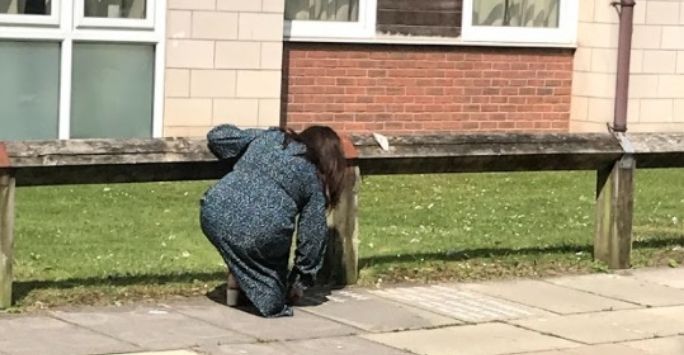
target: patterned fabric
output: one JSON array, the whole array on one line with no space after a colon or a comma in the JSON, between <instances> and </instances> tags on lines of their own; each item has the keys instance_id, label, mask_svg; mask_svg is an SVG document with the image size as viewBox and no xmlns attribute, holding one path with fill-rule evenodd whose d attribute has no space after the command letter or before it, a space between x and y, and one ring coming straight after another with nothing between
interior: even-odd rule
<instances>
[{"instance_id":1,"label":"patterned fabric","mask_svg":"<svg viewBox=\"0 0 684 355\"><path fill-rule=\"evenodd\" d=\"M221 254L247 297L264 317L292 316L293 310L287 303L287 295L291 287L303 289L313 286L315 276L321 267L327 239L325 195L315 166L303 157L307 147L293 140L284 148L285 135L279 129L259 130L242 130L232 125L221 125L211 130L207 135L209 148L220 159L238 158L233 170L207 191L201 200L200 219L203 232ZM288 264L295 223L297 223L297 239L294 266L288 273Z\"/></svg>"}]
</instances>

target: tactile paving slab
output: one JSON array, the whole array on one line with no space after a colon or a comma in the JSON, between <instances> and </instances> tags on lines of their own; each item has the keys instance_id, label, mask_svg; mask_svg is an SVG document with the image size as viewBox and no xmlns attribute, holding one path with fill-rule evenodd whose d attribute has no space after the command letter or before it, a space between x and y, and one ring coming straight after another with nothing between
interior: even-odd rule
<instances>
[{"instance_id":1,"label":"tactile paving slab","mask_svg":"<svg viewBox=\"0 0 684 355\"><path fill-rule=\"evenodd\" d=\"M548 312L478 293L458 289L451 287L435 285L435 286L397 288L371 291L372 294L394 300L409 305L448 316L462 321L474 323L524 318L548 314Z\"/></svg>"}]
</instances>

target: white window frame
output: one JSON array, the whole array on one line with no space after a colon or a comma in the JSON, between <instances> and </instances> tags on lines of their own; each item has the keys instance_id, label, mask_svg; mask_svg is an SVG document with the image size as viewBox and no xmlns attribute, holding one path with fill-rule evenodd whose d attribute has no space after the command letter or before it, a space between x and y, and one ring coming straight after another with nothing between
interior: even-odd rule
<instances>
[{"instance_id":1,"label":"white window frame","mask_svg":"<svg viewBox=\"0 0 684 355\"><path fill-rule=\"evenodd\" d=\"M74 15L75 23L77 28L128 28L153 29L155 22L155 0L146 0L146 18L142 19L128 18L85 17L85 0L79 0L75 2L74 11Z\"/></svg>"},{"instance_id":2,"label":"white window frame","mask_svg":"<svg viewBox=\"0 0 684 355\"><path fill-rule=\"evenodd\" d=\"M462 38L464 42L494 42L519 43L573 44L576 42L577 28L579 8L579 0L560 0L559 11L559 26L555 28L523 27L505 26L475 26L472 24L473 16L473 2L476 0L463 0Z\"/></svg>"},{"instance_id":3,"label":"white window frame","mask_svg":"<svg viewBox=\"0 0 684 355\"><path fill-rule=\"evenodd\" d=\"M58 139L70 139L72 73L73 65L72 61L74 42L121 43L147 44L155 46L155 57L152 130L152 137L157 138L162 137L163 122L165 58L165 21L166 1L156 1L153 11L148 12L148 16L155 19L153 28L143 29L135 25L124 28L85 28L77 26L74 17L77 2L83 4L83 0L61 0L61 7L56 8L59 13L60 23L56 26L48 27L44 26L6 25L0 20L0 40L12 40L54 42L60 43L60 72L59 79L60 83L59 102Z\"/></svg>"},{"instance_id":4,"label":"white window frame","mask_svg":"<svg viewBox=\"0 0 684 355\"><path fill-rule=\"evenodd\" d=\"M0 25L8 24L11 25L35 25L58 26L60 22L60 0L52 0L50 4L51 8L50 11L50 15L20 14L0 14Z\"/></svg>"},{"instance_id":5,"label":"white window frame","mask_svg":"<svg viewBox=\"0 0 684 355\"><path fill-rule=\"evenodd\" d=\"M302 20L285 20L284 25L284 35L286 39L327 38L371 38L375 36L376 27L377 5L377 0L359 0L359 12L358 21L353 22L341 21L324 21Z\"/></svg>"}]
</instances>

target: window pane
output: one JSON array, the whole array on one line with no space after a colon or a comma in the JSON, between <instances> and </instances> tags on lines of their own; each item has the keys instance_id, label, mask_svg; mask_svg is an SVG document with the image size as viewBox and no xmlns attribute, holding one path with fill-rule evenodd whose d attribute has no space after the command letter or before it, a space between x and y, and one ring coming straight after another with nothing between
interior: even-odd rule
<instances>
[{"instance_id":1,"label":"window pane","mask_svg":"<svg viewBox=\"0 0 684 355\"><path fill-rule=\"evenodd\" d=\"M19 14L42 15L47 15L51 14L51 0L0 0L0 14Z\"/></svg>"},{"instance_id":2,"label":"window pane","mask_svg":"<svg viewBox=\"0 0 684 355\"><path fill-rule=\"evenodd\" d=\"M307 20L330 21L335 21L354 22L358 21L359 5L359 0L286 0L285 19L290 20Z\"/></svg>"},{"instance_id":3,"label":"window pane","mask_svg":"<svg viewBox=\"0 0 684 355\"><path fill-rule=\"evenodd\" d=\"M525 27L534 27L557 28L559 25L559 12L560 0L473 0L473 25L478 26L502 26Z\"/></svg>"},{"instance_id":4,"label":"window pane","mask_svg":"<svg viewBox=\"0 0 684 355\"><path fill-rule=\"evenodd\" d=\"M151 137L152 129L154 78L154 47L149 45L110 44L75 43L73 55L71 138L120 138Z\"/></svg>"},{"instance_id":5,"label":"window pane","mask_svg":"<svg viewBox=\"0 0 684 355\"><path fill-rule=\"evenodd\" d=\"M114 18L121 18L142 19L146 18L146 0L85 0L84 15L87 17Z\"/></svg>"},{"instance_id":6,"label":"window pane","mask_svg":"<svg viewBox=\"0 0 684 355\"><path fill-rule=\"evenodd\" d=\"M49 139L57 138L58 131L59 69L60 46L56 43L22 42L0 42L0 140Z\"/></svg>"}]
</instances>

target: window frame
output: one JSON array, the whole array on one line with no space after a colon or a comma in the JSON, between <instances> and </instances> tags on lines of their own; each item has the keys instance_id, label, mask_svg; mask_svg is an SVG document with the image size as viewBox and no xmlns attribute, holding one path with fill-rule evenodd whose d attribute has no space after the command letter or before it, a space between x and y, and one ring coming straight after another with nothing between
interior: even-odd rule
<instances>
[{"instance_id":1,"label":"window frame","mask_svg":"<svg viewBox=\"0 0 684 355\"><path fill-rule=\"evenodd\" d=\"M380 34L376 32L377 10L377 0L359 0L365 5L360 7L360 21L352 23L325 21L284 20L284 41L301 42L363 43L372 44L448 45L461 46L508 46L523 47L527 46L540 47L575 48L577 44L577 36L579 17L579 2L575 0L560 0L559 28L529 28L506 26L472 26L472 18L473 0L463 0L463 8L461 20L461 34L457 37L405 36Z\"/></svg>"},{"instance_id":2,"label":"window frame","mask_svg":"<svg viewBox=\"0 0 684 355\"><path fill-rule=\"evenodd\" d=\"M152 28L143 28L133 25L125 28L117 27L101 27L93 28L79 26L75 20L76 2L83 4L83 0L61 0L59 11L60 22L55 26L33 26L6 24L0 21L0 40L38 41L45 42L60 42L60 53L58 126L57 139L71 139L71 96L73 61L73 42L123 43L146 44L154 46L155 56L154 62L153 105L151 121L152 125L152 138L158 138L163 136L163 120L165 61L166 1L155 1L155 6L152 12L148 12L155 20Z\"/></svg>"},{"instance_id":3,"label":"window frame","mask_svg":"<svg viewBox=\"0 0 684 355\"><path fill-rule=\"evenodd\" d=\"M576 40L579 17L579 1L575 0L560 0L559 9L559 26L555 28L523 27L505 26L476 26L472 24L473 16L473 4L475 0L463 0L463 13L461 37L464 43L475 42L531 43L556 44L575 44Z\"/></svg>"},{"instance_id":4,"label":"window frame","mask_svg":"<svg viewBox=\"0 0 684 355\"><path fill-rule=\"evenodd\" d=\"M359 15L358 21L353 22L335 21L290 20L284 20L284 35L285 39L294 39L292 40L311 38L374 38L376 30L377 6L377 0L359 0Z\"/></svg>"},{"instance_id":5,"label":"window frame","mask_svg":"<svg viewBox=\"0 0 684 355\"><path fill-rule=\"evenodd\" d=\"M0 14L0 25L34 25L57 26L60 24L61 5L61 0L52 0L50 3L50 15L20 14Z\"/></svg>"},{"instance_id":6,"label":"window frame","mask_svg":"<svg viewBox=\"0 0 684 355\"><path fill-rule=\"evenodd\" d=\"M77 28L94 28L127 29L153 29L155 24L155 13L154 9L156 8L155 0L146 0L146 18L142 19L128 18L87 17L85 15L85 0L76 0L74 8L74 21Z\"/></svg>"}]
</instances>

